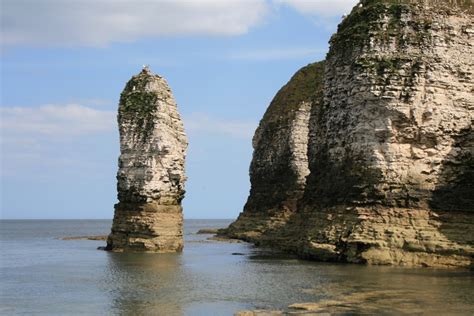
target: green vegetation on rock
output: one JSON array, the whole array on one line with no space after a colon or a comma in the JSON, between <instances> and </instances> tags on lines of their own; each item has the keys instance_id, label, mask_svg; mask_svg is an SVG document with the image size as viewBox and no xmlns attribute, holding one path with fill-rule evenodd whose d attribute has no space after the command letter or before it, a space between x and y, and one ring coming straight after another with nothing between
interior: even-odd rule
<instances>
[{"instance_id":1,"label":"green vegetation on rock","mask_svg":"<svg viewBox=\"0 0 474 316\"><path fill-rule=\"evenodd\" d=\"M127 84L120 97L119 114L119 120L126 118L136 126L135 132L140 135L144 141L147 139L154 127L154 115L157 110L158 95L154 92L147 91L146 88L147 84L153 79L153 75L143 72L137 76L133 77Z\"/></svg>"},{"instance_id":2,"label":"green vegetation on rock","mask_svg":"<svg viewBox=\"0 0 474 316\"><path fill-rule=\"evenodd\" d=\"M416 19L411 20L411 27L417 32L410 34L406 34L403 30L404 27L403 14L418 14L423 10L425 5L430 5L436 11L448 13L456 10L460 10L470 14L474 13L472 0L426 0L422 2L418 0L362 0L359 5L356 5L350 14L344 18L338 27L338 31L331 39L331 44L332 48L328 56L335 54L341 56L346 60L350 60L350 54L359 53L368 46L371 39L376 41L387 42L395 40L397 46L402 47L409 44L420 43L430 38L429 31L431 28L433 21L421 15ZM388 17L388 23L385 23L384 17ZM342 56L339 52L343 52Z\"/></svg>"},{"instance_id":3,"label":"green vegetation on rock","mask_svg":"<svg viewBox=\"0 0 474 316\"><path fill-rule=\"evenodd\" d=\"M139 117L144 117L155 112L157 107L156 103L157 99L157 95L153 92L134 92L122 95L120 103L120 109L122 113L132 113Z\"/></svg>"},{"instance_id":4,"label":"green vegetation on rock","mask_svg":"<svg viewBox=\"0 0 474 316\"><path fill-rule=\"evenodd\" d=\"M272 101L264 117L264 120L271 117L286 117L290 114L294 113L299 107L301 102L306 101L313 101L321 95L324 82L324 61L311 63L297 71L286 85L280 89ZM278 113L281 115L276 115Z\"/></svg>"}]
</instances>

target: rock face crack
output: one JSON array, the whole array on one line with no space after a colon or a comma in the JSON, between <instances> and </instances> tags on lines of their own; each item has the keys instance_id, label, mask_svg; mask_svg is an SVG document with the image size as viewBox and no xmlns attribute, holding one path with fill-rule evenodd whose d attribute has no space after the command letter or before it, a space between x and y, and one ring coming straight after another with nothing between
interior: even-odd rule
<instances>
[{"instance_id":1,"label":"rock face crack","mask_svg":"<svg viewBox=\"0 0 474 316\"><path fill-rule=\"evenodd\" d=\"M120 139L120 155L118 165L117 180L118 202L115 206L115 213L111 232L107 240L106 250L121 251L175 252L183 249L183 219L181 203L184 196L184 184L186 180L184 167L187 143L183 125L172 93L165 79L152 73L148 68L144 68L138 75L132 77L121 94L118 112L118 120Z\"/></svg>"}]
</instances>

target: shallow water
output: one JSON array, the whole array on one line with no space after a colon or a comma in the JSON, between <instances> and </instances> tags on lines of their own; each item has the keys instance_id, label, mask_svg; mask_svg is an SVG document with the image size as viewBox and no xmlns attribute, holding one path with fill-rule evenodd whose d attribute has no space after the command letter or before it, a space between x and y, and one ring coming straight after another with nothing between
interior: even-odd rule
<instances>
[{"instance_id":1,"label":"shallow water","mask_svg":"<svg viewBox=\"0 0 474 316\"><path fill-rule=\"evenodd\" d=\"M226 227L230 220L185 220L185 251L181 254L124 254L99 251L95 248L105 245L103 241L76 240L61 240L57 238L69 236L103 235L108 233L112 221L104 220L31 221L0 221L0 315L36 314L41 315L229 315L244 309L286 309L289 304L304 302L319 302L323 311L341 315L367 314L474 315L474 272L458 271L330 264L303 261L259 249L245 243L210 242L205 239L210 235L195 235L199 229Z\"/></svg>"}]
</instances>

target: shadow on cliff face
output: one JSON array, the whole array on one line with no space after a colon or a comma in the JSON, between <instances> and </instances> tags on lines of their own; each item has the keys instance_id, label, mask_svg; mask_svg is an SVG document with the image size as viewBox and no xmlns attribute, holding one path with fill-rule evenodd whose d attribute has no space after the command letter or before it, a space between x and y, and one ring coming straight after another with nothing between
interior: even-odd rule
<instances>
[{"instance_id":1,"label":"shadow on cliff face","mask_svg":"<svg viewBox=\"0 0 474 316\"><path fill-rule=\"evenodd\" d=\"M326 233L325 227L333 227L344 240L351 233L351 229L343 230L335 221L338 215L345 214L343 220L347 227L357 223L356 215L343 208L340 214L335 211L340 205L350 206L354 201L366 206L380 207L383 209L388 206L378 202L377 191L373 189L381 176L371 170L366 170L350 160L335 162L324 155L325 151L321 150L316 156L312 166L313 173L309 176L304 198L300 201L296 212L290 215L284 225L267 229L258 240L256 244L273 246L308 259L316 259L322 261L347 261L346 254L351 252L344 248L347 244L333 240ZM421 210L434 210L424 232L420 227L421 234L434 233L433 238L441 238L432 242L439 242L438 252L441 254L469 257L473 268L474 258L471 248L474 243L474 130L470 126L459 133L450 152L443 161L439 178L440 185L430 194L422 195L423 201L428 202ZM357 254L367 250L367 245L360 243L361 248L355 249ZM401 208L415 211L421 206L415 205L407 206ZM435 230L446 238L436 235ZM426 254L431 254L433 250L427 250Z\"/></svg>"},{"instance_id":2,"label":"shadow on cliff face","mask_svg":"<svg viewBox=\"0 0 474 316\"><path fill-rule=\"evenodd\" d=\"M336 161L328 156L328 149L315 153L315 158L311 169L311 173L307 178L308 183L305 191L303 200L301 204L306 205L316 205L322 208L327 207L357 203L373 204L383 198L376 189L376 184L381 182L382 176L379 170L369 168L363 164L364 158L362 155L350 154L346 154L340 161Z\"/></svg>"},{"instance_id":3,"label":"shadow on cliff face","mask_svg":"<svg viewBox=\"0 0 474 316\"><path fill-rule=\"evenodd\" d=\"M450 153L442 163L442 169L439 178L441 185L437 187L433 194L432 198L430 202L430 207L435 210L450 211L461 211L474 212L474 131L471 126L463 131L456 137L456 141Z\"/></svg>"},{"instance_id":4,"label":"shadow on cliff face","mask_svg":"<svg viewBox=\"0 0 474 316\"><path fill-rule=\"evenodd\" d=\"M429 203L431 209L437 212L440 217L433 219L442 222L439 231L450 240L459 244L464 245L474 246L474 139L474 129L470 126L458 135L450 153L442 163L442 168L439 180L441 184L435 190ZM471 253L471 266L474 259Z\"/></svg>"}]
</instances>

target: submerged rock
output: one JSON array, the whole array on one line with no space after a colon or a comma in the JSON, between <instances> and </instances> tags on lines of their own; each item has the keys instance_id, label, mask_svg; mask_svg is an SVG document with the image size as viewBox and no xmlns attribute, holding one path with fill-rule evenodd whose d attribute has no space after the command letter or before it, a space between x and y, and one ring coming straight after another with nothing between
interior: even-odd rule
<instances>
[{"instance_id":1,"label":"submerged rock","mask_svg":"<svg viewBox=\"0 0 474 316\"><path fill-rule=\"evenodd\" d=\"M339 25L338 32L333 36L325 64L322 102L312 104L309 124L300 129L305 135L309 129L307 158L310 172L302 196L289 216L273 218L273 208L264 203L251 210L246 206L239 219L227 229L230 236L267 244L313 259L359 263L454 267L472 265L474 237L474 82L473 9L470 1L413 1L365 0ZM253 181L249 201L258 199L256 192L265 191L258 195L284 197L276 187ZM257 168L270 170L275 163L288 158L275 150L275 156ZM260 143L273 144L274 138L269 136ZM254 174L256 166L253 161L250 174ZM272 113L276 118L285 112ZM313 85L315 93L321 85ZM289 167L280 174L293 170Z\"/></svg>"},{"instance_id":2,"label":"submerged rock","mask_svg":"<svg viewBox=\"0 0 474 316\"><path fill-rule=\"evenodd\" d=\"M182 122L172 93L165 79L153 73L146 67L129 81L121 95L118 114L118 120L120 136L120 150L117 191L119 203L115 205L115 213L111 233L107 240L107 250L123 251L175 252L183 249L183 219L181 203L184 196L185 171L184 166L187 145L187 141Z\"/></svg>"},{"instance_id":3,"label":"submerged rock","mask_svg":"<svg viewBox=\"0 0 474 316\"><path fill-rule=\"evenodd\" d=\"M277 310L246 310L244 311L239 311L234 314L234 316L276 316L285 315L285 313L281 311Z\"/></svg>"},{"instance_id":4,"label":"submerged rock","mask_svg":"<svg viewBox=\"0 0 474 316\"><path fill-rule=\"evenodd\" d=\"M103 241L107 240L107 236L105 235L98 235L94 236L70 236L59 238L62 240L86 240L99 241Z\"/></svg>"},{"instance_id":5,"label":"submerged rock","mask_svg":"<svg viewBox=\"0 0 474 316\"><path fill-rule=\"evenodd\" d=\"M219 228L203 228L205 229L201 229L196 232L196 234L211 234L213 235L218 234L221 229Z\"/></svg>"}]
</instances>

